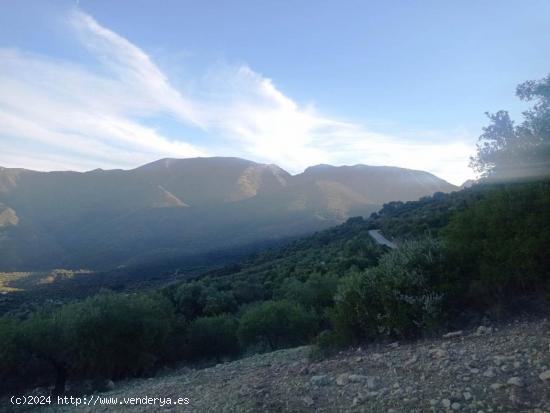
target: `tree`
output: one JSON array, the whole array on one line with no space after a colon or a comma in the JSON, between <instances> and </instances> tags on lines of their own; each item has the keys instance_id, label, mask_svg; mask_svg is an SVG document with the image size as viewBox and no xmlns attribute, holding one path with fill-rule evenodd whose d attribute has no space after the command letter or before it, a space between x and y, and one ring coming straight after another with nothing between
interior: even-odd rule
<instances>
[{"instance_id":1,"label":"tree","mask_svg":"<svg viewBox=\"0 0 550 413\"><path fill-rule=\"evenodd\" d=\"M200 317L191 322L188 331L189 352L192 357L214 357L218 362L222 356L232 356L238 354L240 348L237 336L238 321L232 316L225 314L207 317Z\"/></svg>"},{"instance_id":2,"label":"tree","mask_svg":"<svg viewBox=\"0 0 550 413\"><path fill-rule=\"evenodd\" d=\"M4 391L0 391L0 396L5 392L13 392L25 380L21 380L21 376L26 373L25 362L26 362L25 355L18 344L18 338L20 321L12 317L4 316L0 318L0 381Z\"/></svg>"},{"instance_id":3,"label":"tree","mask_svg":"<svg viewBox=\"0 0 550 413\"><path fill-rule=\"evenodd\" d=\"M523 113L523 122L517 126L506 111L499 111L493 114L486 113L492 123L484 128L477 147L477 155L470 160L470 166L484 178L503 180L548 176L550 172L550 75L539 81L528 81L521 84L517 87L516 94L521 100L534 102L533 107Z\"/></svg>"},{"instance_id":4,"label":"tree","mask_svg":"<svg viewBox=\"0 0 550 413\"><path fill-rule=\"evenodd\" d=\"M203 283L195 281L195 282L184 283L179 286L175 292L174 297L176 308L176 310L188 320L194 319L202 315L205 307L208 295L207 289Z\"/></svg>"},{"instance_id":5,"label":"tree","mask_svg":"<svg viewBox=\"0 0 550 413\"><path fill-rule=\"evenodd\" d=\"M117 294L104 292L80 302L71 303L57 309L44 309L33 314L19 326L16 335L16 342L29 359L37 359L48 363L55 373L55 383L54 394L62 394L65 390L65 382L70 375L80 377L115 378L139 374L151 368L167 355L169 342L174 323L173 308L168 300L156 294ZM10 331L0 325L0 330ZM4 341L2 334L0 334L0 342Z\"/></svg>"},{"instance_id":6,"label":"tree","mask_svg":"<svg viewBox=\"0 0 550 413\"><path fill-rule=\"evenodd\" d=\"M485 197L464 210L457 212L443 232L445 242L452 260L452 266L459 271L461 282L466 283L468 303L482 309L493 306L503 308L512 303L517 297L544 291L548 288L550 276L550 259L548 255L550 248L550 182L534 182L533 183L500 185L489 191Z\"/></svg>"},{"instance_id":7,"label":"tree","mask_svg":"<svg viewBox=\"0 0 550 413\"><path fill-rule=\"evenodd\" d=\"M65 393L65 383L70 373L75 370L75 356L77 343L75 332L71 327L72 321L72 316L70 311L57 310L51 311L43 309L34 314L27 320L22 323L19 330L18 342L21 346L23 351L28 354L28 358L34 357L49 363L55 374L55 385L53 391L53 395L59 395Z\"/></svg>"},{"instance_id":8,"label":"tree","mask_svg":"<svg viewBox=\"0 0 550 413\"><path fill-rule=\"evenodd\" d=\"M244 345L249 345L266 344L272 350L278 348L300 344L307 342L317 330L316 319L313 314L297 304L286 301L266 301L248 310L240 319L240 326L238 332L239 338Z\"/></svg>"}]
</instances>

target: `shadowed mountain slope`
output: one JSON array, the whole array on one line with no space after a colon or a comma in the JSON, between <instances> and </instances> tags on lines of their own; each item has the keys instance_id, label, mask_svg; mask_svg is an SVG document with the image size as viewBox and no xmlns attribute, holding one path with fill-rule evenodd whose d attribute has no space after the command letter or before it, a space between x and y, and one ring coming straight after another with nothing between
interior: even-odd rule
<instances>
[{"instance_id":1,"label":"shadowed mountain slope","mask_svg":"<svg viewBox=\"0 0 550 413\"><path fill-rule=\"evenodd\" d=\"M377 167L361 165L338 167L319 165L293 176L275 165L261 164L238 158L192 158L188 159L164 159L130 170L95 170L87 172L39 172L21 169L0 168L0 270L33 269L59 267L106 269L126 264L136 259L142 260L200 253L216 249L228 248L260 241L304 234L336 224L354 215L368 215L386 202L396 200L407 201L437 192L452 192L456 187L426 172L390 167Z\"/></svg>"}]
</instances>

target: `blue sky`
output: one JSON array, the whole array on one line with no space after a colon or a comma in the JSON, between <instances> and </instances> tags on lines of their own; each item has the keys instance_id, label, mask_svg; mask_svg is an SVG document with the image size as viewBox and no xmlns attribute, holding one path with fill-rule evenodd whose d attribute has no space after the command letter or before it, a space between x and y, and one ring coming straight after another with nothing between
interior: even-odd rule
<instances>
[{"instance_id":1,"label":"blue sky","mask_svg":"<svg viewBox=\"0 0 550 413\"><path fill-rule=\"evenodd\" d=\"M4 1L0 8L0 165L43 170L113 168L130 168L162 157L239 156L260 162L275 163L295 174L317 163L391 165L426 170L458 185L473 175L467 165L483 125L487 124L484 112L508 108L517 119L526 105L514 96L515 85L525 80L541 78L550 72L550 2L543 0L503 1L200 1Z\"/></svg>"}]
</instances>

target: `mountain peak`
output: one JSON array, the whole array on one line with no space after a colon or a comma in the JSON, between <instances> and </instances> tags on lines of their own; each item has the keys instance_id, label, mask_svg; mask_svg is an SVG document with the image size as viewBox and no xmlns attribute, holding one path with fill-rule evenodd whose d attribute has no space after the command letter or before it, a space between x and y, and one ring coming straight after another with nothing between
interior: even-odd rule
<instances>
[{"instance_id":1,"label":"mountain peak","mask_svg":"<svg viewBox=\"0 0 550 413\"><path fill-rule=\"evenodd\" d=\"M191 158L163 158L143 165L134 169L167 169L193 165L256 165L257 163L246 159L235 157L195 157Z\"/></svg>"},{"instance_id":2,"label":"mountain peak","mask_svg":"<svg viewBox=\"0 0 550 413\"><path fill-rule=\"evenodd\" d=\"M409 201L438 192L448 192L458 189L429 173L393 167L316 165L307 169L301 174L291 175L276 165L256 162L234 157L182 158L166 158L129 170L93 170L86 174L67 171L47 173L16 169L0 169L0 203L5 206L2 218L5 225L0 229L3 245L2 252L9 251L0 268L19 268L20 263L32 263L33 268L53 268L66 263L74 267L107 268L125 264L129 260L146 255L189 254L255 243L259 241L303 234L337 224L352 216L369 215L389 201Z\"/></svg>"},{"instance_id":3,"label":"mountain peak","mask_svg":"<svg viewBox=\"0 0 550 413\"><path fill-rule=\"evenodd\" d=\"M303 173L311 173L316 172L329 170L337 168L338 167L328 164L318 164L306 168Z\"/></svg>"}]
</instances>

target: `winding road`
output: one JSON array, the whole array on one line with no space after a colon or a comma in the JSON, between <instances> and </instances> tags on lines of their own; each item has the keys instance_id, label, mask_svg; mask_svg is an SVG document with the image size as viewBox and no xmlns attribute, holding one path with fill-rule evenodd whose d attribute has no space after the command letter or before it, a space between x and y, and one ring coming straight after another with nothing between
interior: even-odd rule
<instances>
[{"instance_id":1,"label":"winding road","mask_svg":"<svg viewBox=\"0 0 550 413\"><path fill-rule=\"evenodd\" d=\"M392 249L396 249L397 245L386 238L381 234L379 229L374 229L376 230L369 230L368 232L371 237L379 244L384 245Z\"/></svg>"}]
</instances>

